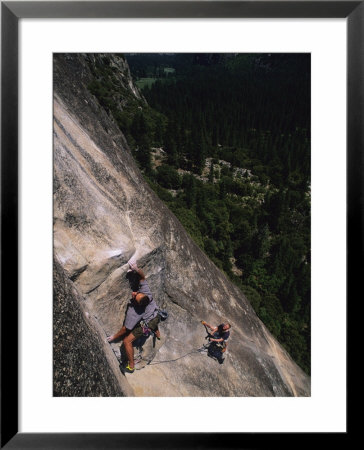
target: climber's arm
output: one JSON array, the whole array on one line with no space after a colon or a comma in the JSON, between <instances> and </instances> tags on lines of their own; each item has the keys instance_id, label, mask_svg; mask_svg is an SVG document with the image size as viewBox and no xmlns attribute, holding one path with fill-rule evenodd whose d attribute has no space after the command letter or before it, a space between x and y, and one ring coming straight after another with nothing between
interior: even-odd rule
<instances>
[{"instance_id":1,"label":"climber's arm","mask_svg":"<svg viewBox=\"0 0 364 450\"><path fill-rule=\"evenodd\" d=\"M205 323L205 326L209 328L211 331L211 333L215 333L218 329L218 327L214 327L209 324Z\"/></svg>"},{"instance_id":2,"label":"climber's arm","mask_svg":"<svg viewBox=\"0 0 364 450\"><path fill-rule=\"evenodd\" d=\"M143 269L138 268L136 269L134 269L138 274L140 278L140 281L144 281L145 279L145 275L143 271L141 270Z\"/></svg>"},{"instance_id":3,"label":"climber's arm","mask_svg":"<svg viewBox=\"0 0 364 450\"><path fill-rule=\"evenodd\" d=\"M215 338L210 338L210 341L217 342L221 342L225 340L222 338L217 339Z\"/></svg>"},{"instance_id":4,"label":"climber's arm","mask_svg":"<svg viewBox=\"0 0 364 450\"><path fill-rule=\"evenodd\" d=\"M140 278L140 282L141 281L145 280L145 275L142 269L140 269L137 265L137 264L136 260L131 259L128 263L130 268L138 274Z\"/></svg>"}]
</instances>

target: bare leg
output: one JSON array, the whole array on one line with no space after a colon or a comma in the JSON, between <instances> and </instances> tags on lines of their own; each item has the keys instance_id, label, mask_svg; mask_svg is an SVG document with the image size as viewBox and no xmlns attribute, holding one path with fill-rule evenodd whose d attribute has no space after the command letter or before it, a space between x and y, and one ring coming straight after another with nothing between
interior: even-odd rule
<instances>
[{"instance_id":1,"label":"bare leg","mask_svg":"<svg viewBox=\"0 0 364 450\"><path fill-rule=\"evenodd\" d=\"M135 339L135 336L131 333L130 333L123 339L123 343L125 348L126 355L128 359L129 366L130 368L134 368L134 350L132 344L132 343Z\"/></svg>"},{"instance_id":2,"label":"bare leg","mask_svg":"<svg viewBox=\"0 0 364 450\"><path fill-rule=\"evenodd\" d=\"M119 338L124 335L127 331L126 327L124 325L117 333L111 336L107 337L107 341L110 342L111 342Z\"/></svg>"}]
</instances>

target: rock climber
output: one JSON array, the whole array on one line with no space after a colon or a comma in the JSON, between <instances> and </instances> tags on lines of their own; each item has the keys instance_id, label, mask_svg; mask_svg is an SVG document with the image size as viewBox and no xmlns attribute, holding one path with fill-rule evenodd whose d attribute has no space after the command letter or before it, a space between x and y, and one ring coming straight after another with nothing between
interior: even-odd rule
<instances>
[{"instance_id":1,"label":"rock climber","mask_svg":"<svg viewBox=\"0 0 364 450\"><path fill-rule=\"evenodd\" d=\"M214 327L202 320L201 323L207 328L211 330L211 332L208 332L208 336L210 344L208 350L208 355L212 356L217 358L220 364L224 362L223 355L227 348L227 340L229 339L231 326L230 323L226 322Z\"/></svg>"},{"instance_id":2,"label":"rock climber","mask_svg":"<svg viewBox=\"0 0 364 450\"><path fill-rule=\"evenodd\" d=\"M136 339L143 336L144 331L142 326L146 326L153 331L157 339L160 339L160 333L158 327L160 317L158 314L158 307L153 297L143 271L137 265L137 261L132 259L128 262L130 269L127 274L132 275L128 281L132 280L131 286L138 289L132 292L132 297L128 305L123 326L117 333L107 338L108 342L114 341L120 338L122 338L128 362L126 366L121 368L123 372L134 373L134 351L132 343ZM136 278L139 282L137 287Z\"/></svg>"}]
</instances>

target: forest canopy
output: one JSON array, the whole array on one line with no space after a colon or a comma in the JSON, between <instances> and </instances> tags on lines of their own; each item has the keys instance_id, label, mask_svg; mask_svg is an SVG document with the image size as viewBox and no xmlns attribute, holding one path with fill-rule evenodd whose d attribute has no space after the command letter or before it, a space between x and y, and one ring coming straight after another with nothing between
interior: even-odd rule
<instances>
[{"instance_id":1,"label":"forest canopy","mask_svg":"<svg viewBox=\"0 0 364 450\"><path fill-rule=\"evenodd\" d=\"M136 159L149 184L178 218L194 240L209 257L245 294L261 320L306 372L310 374L310 244L310 54L125 54L133 77L146 101L129 98L121 111L114 99L119 87L109 79L113 75L106 65L98 67L89 89L114 118L127 138Z\"/></svg>"}]
</instances>

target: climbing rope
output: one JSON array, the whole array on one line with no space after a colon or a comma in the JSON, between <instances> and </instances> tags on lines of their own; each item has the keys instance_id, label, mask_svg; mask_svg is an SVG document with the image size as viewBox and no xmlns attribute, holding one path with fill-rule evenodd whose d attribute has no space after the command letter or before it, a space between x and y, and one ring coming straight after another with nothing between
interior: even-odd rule
<instances>
[{"instance_id":1,"label":"climbing rope","mask_svg":"<svg viewBox=\"0 0 364 450\"><path fill-rule=\"evenodd\" d=\"M134 359L134 363L137 364L144 360L147 364L145 365L155 365L173 362L175 362L183 358L192 354L198 353L202 353L208 350L210 343L208 343L197 349L193 349L189 352L177 358L169 360L161 361L154 361L153 362L154 358L150 359L150 360L143 358L140 351L138 355ZM114 348L111 346L112 351L120 364L121 364L121 360L118 355ZM208 331L206 326L204 324L207 334L206 339L212 336ZM106 330L101 327L107 337L108 335ZM94 315L94 317L99 324L97 316ZM140 370L146 366L139 368L135 368L136 370ZM151 335L156 335L151 329Z\"/></svg>"},{"instance_id":2,"label":"climbing rope","mask_svg":"<svg viewBox=\"0 0 364 450\"><path fill-rule=\"evenodd\" d=\"M162 361L153 361L153 359L149 360L148 359L144 359L141 355L137 355L137 359L135 361L136 364L142 360L148 363L145 365L154 365L172 362L175 362L189 355L196 353L202 353L208 349L208 345L204 344L203 346L198 349L193 349L189 352L175 359L168 360ZM141 369L136 369L139 370Z\"/></svg>"},{"instance_id":3,"label":"climbing rope","mask_svg":"<svg viewBox=\"0 0 364 450\"><path fill-rule=\"evenodd\" d=\"M134 360L135 364L137 364L142 361L144 361L148 363L145 365L155 365L173 362L175 362L183 358L192 354L198 353L202 353L208 350L210 343L208 343L197 349L193 349L189 352L177 358L169 360L161 361L154 361L154 358L150 360L146 359L142 357L141 352L138 354ZM207 339L213 336L209 333L209 332L205 324L203 324L205 328L207 334L205 338L206 339ZM140 369L136 368L136 370L140 370L146 366L143 366L144 367L138 368Z\"/></svg>"}]
</instances>

